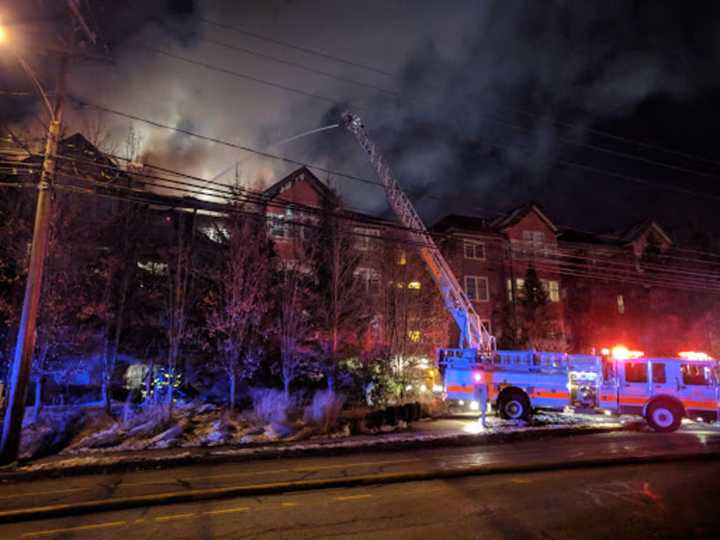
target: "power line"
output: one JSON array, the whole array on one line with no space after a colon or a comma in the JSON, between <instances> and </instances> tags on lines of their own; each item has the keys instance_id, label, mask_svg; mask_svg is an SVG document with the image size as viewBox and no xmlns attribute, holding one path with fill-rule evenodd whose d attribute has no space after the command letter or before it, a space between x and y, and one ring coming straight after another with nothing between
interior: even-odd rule
<instances>
[{"instance_id":1,"label":"power line","mask_svg":"<svg viewBox=\"0 0 720 540\"><path fill-rule=\"evenodd\" d=\"M221 139L204 135L174 126L170 126L159 122L116 110L89 102L76 97L72 99L80 105L141 122L160 128L169 130L221 145L299 166L303 166L335 176L373 185L384 187L380 182L335 171L313 164L306 163L293 159L258 150ZM590 166L562 160L557 161L564 165L593 171L608 176L636 183L648 185L658 188L703 198L720 199L720 197L707 193L694 191L649 181L641 178L603 170ZM487 142L491 146L505 150L509 147Z\"/></svg>"},{"instance_id":2,"label":"power line","mask_svg":"<svg viewBox=\"0 0 720 540\"><path fill-rule=\"evenodd\" d=\"M652 159L602 147L593 144L576 141L562 137L558 137L558 141L568 144L590 149L618 157L645 163L672 170L696 175L714 179L720 181L720 176L714 174L681 167L657 161ZM493 119L494 121L522 131L529 132L530 130L526 127L501 120Z\"/></svg>"},{"instance_id":3,"label":"power line","mask_svg":"<svg viewBox=\"0 0 720 540\"><path fill-rule=\"evenodd\" d=\"M605 261L606 266L600 269L611 273L607 274L599 274L595 269L593 275L602 279L621 278L637 284L663 286L669 286L683 288L702 288L715 290L716 288L700 278L717 280L718 274L712 274L695 272L689 273L684 270L670 270L666 267L662 267L663 272L655 272L649 276L640 276L636 273L627 269L635 265L626 263L610 261ZM563 273L569 269L587 273L588 267L576 261L584 258L597 263L598 257L573 255L564 256L573 260L569 262L541 256L533 257L532 262L552 273ZM304 221L284 219L281 224L302 227L317 227ZM93 185L107 188L107 184L79 177L75 178ZM367 221L342 215L334 215L342 219L346 219L350 221L367 225ZM137 191L122 186L114 185L111 189L132 191L134 195L138 195ZM370 238L377 240L377 236L358 233L353 230L352 235ZM233 209L223 204L218 210L224 213L231 213ZM383 224L388 230L392 228L406 230L391 224ZM145 199L148 204L163 204L155 199L149 200ZM181 206L192 207L190 201L184 201ZM643 269L652 270L652 265L643 264ZM411 242L416 246L425 245L415 241Z\"/></svg>"},{"instance_id":4,"label":"power line","mask_svg":"<svg viewBox=\"0 0 720 540\"><path fill-rule=\"evenodd\" d=\"M694 292L720 292L720 287L696 282L681 281L668 279L658 279L650 277L636 277L610 270L602 273L598 271L589 271L567 267L553 263L549 264L542 261L536 261L537 268L548 273L569 277L576 277L607 282L614 281L626 284L684 290ZM129 202L145 204L157 204L157 201L148 201L141 198L120 196L100 193L72 186L58 185L57 189ZM381 238L352 231L348 232L348 236L359 238L365 238L375 241L416 247L421 247L419 243L406 239L395 239ZM241 211L227 207L224 213L242 215L258 219L266 220L267 216L252 212ZM320 230L320 226L311 223L288 220L282 224L309 229ZM192 209L192 205L184 204L185 208Z\"/></svg>"},{"instance_id":5,"label":"power line","mask_svg":"<svg viewBox=\"0 0 720 540\"><path fill-rule=\"evenodd\" d=\"M653 184L645 180L609 172L594 168L584 165L570 162L566 162L567 165L592 170L600 174L614 176L618 176L623 179L648 184ZM182 176L205 183L212 183L218 186L225 187L223 184L178 172L151 165L151 167L173 174ZM367 183L383 187L380 182L364 179L318 167L318 169L333 175L345 177L354 180L358 180ZM667 186L668 189L685 193L686 191L681 188L675 188L671 186ZM287 158L283 158L279 156L269 155L277 159L282 159L287 161ZM703 196L694 192L686 192L694 196ZM299 166L301 162L290 160ZM163 126L169 129L178 129L167 126ZM258 152L249 148L247 151ZM161 178L165 181L171 181L165 178ZM704 196L715 198L708 194ZM97 166L95 162L90 162L94 165ZM117 158L124 159L117 156L112 156ZM233 143L227 143L235 146ZM309 167L313 167L311 164Z\"/></svg>"},{"instance_id":6,"label":"power line","mask_svg":"<svg viewBox=\"0 0 720 540\"><path fill-rule=\"evenodd\" d=\"M549 259L545 257L537 257L532 261L540 269L554 274L597 279L605 281L610 280L620 281L637 285L665 287L692 290L718 290L717 288L703 281L673 272L666 272L662 275L655 274L640 276L623 268L614 267L602 268L607 272L601 274L596 270L590 271L587 267L574 263ZM70 177L97 187L109 188L116 191L121 190L130 191L130 195L117 195L105 194L95 191L57 183L58 189L112 198L146 204L158 204L163 205L163 201L147 197L148 193L139 193L131 188L117 185L109 186L104 183L77 176L72 176L62 172L63 176ZM316 224L305 221L289 220L283 220L281 224L307 228L319 228ZM348 235L367 238L378 241L378 237L361 233L354 230ZM237 210L227 205L222 205L218 210L225 214L232 213ZM366 221L348 216L335 216L344 219L368 225ZM425 245L415 241L403 239L401 243L418 247ZM192 209L194 203L185 200L178 206ZM717 274L696 274L702 277L716 278ZM388 229L400 228L394 225L385 224ZM584 257L590 260L596 261L598 257ZM196 209L207 210L207 208L195 206ZM576 255L571 258L575 260L581 258ZM253 212L252 215L256 216L258 212ZM389 241L386 237L381 241Z\"/></svg>"},{"instance_id":7,"label":"power line","mask_svg":"<svg viewBox=\"0 0 720 540\"><path fill-rule=\"evenodd\" d=\"M256 83L269 86L289 92L335 104L342 100L317 94L263 79L247 74L213 65L199 60L195 60L153 47L141 45L140 48L183 62L238 78L252 81Z\"/></svg>"},{"instance_id":8,"label":"power line","mask_svg":"<svg viewBox=\"0 0 720 540\"><path fill-rule=\"evenodd\" d=\"M320 99L333 104L338 103L337 99L324 96L257 78L246 74L212 65L205 62L194 60L162 50L150 47L143 47L162 55L181 61L196 65L225 74L250 80L255 82L302 95L307 97ZM720 176L673 165L642 157L601 147L591 144L560 137L557 139L562 142L625 158L674 170L716 179L720 179ZM645 183L649 185L657 186L677 192L697 196L697 192L671 186L640 180L636 178L616 173L607 173L608 175L622 178L637 183ZM492 117L491 115L481 113L482 116L488 117L491 121L530 133L532 129ZM589 167L579 164L574 164L565 160L557 160L564 164L577 167ZM489 143L493 146L508 151L507 147ZM714 199L718 197L708 194L703 195ZM359 110L363 108L356 105ZM265 157L270 157L266 152ZM156 127L162 127L155 123ZM183 132L188 135L191 133Z\"/></svg>"},{"instance_id":9,"label":"power line","mask_svg":"<svg viewBox=\"0 0 720 540\"><path fill-rule=\"evenodd\" d=\"M293 93L335 104L341 100L258 78L248 74L213 65L203 61L192 59L150 46L142 45L141 47L161 55L177 60L231 76L244 79ZM558 140L563 143L589 149L622 158L653 165L675 171L720 180L720 176L714 174L669 164L648 158L606 148L592 144L557 136ZM492 114L475 111L493 122L527 133L531 133L533 129L496 118ZM272 60L317 73L314 69L297 63L284 61L270 56ZM399 92L388 90L373 86L374 89L395 97L402 96ZM231 48L235 48L234 46L206 38L200 39ZM415 99L410 101L432 105L437 102ZM343 82L368 86L361 82L345 79ZM355 109L362 110L366 108L355 103L349 102ZM326 72L321 72L325 76L336 77ZM248 52L242 48L236 48L241 51Z\"/></svg>"},{"instance_id":10,"label":"power line","mask_svg":"<svg viewBox=\"0 0 720 540\"><path fill-rule=\"evenodd\" d=\"M301 63L284 59L247 48L204 37L198 37L199 40L225 48L268 60L291 67L312 73L348 84L359 86L385 94L393 96L400 96L400 92L388 89L360 81L336 75L330 72L321 70L307 66Z\"/></svg>"},{"instance_id":11,"label":"power line","mask_svg":"<svg viewBox=\"0 0 720 540\"><path fill-rule=\"evenodd\" d=\"M202 186L188 182L183 182L178 180L137 171L130 173L134 176L170 183L173 187L158 185L151 182L142 182L146 185L154 187L167 188L184 191L193 195L205 195L204 191L209 190L219 194L210 196L226 200L234 195L232 188L227 185L169 169L148 164L147 166L177 176L198 182L203 182ZM312 213L317 209L277 196L270 202L264 192L243 189L242 193L244 197L255 197L256 202L281 208L292 206ZM72 156L59 156L60 159L82 162L99 168L117 170L115 166L99 164L93 161ZM402 226L403 230L422 234L424 231L409 228ZM708 262L695 259L666 256L686 261ZM715 254L708 252L699 252L709 256L720 257L720 254ZM375 220L379 218L362 214L367 220ZM110 154L104 154L117 159L128 159ZM359 210L349 207L344 208L363 214ZM218 186L217 188L207 188L207 184ZM387 220L382 220L381 224L387 224ZM189 191L185 186L193 188ZM177 189L176 185L183 186ZM578 257L577 253L571 256Z\"/></svg>"},{"instance_id":12,"label":"power line","mask_svg":"<svg viewBox=\"0 0 720 540\"><path fill-rule=\"evenodd\" d=\"M623 143L630 144L673 155L710 164L714 166L719 166L720 162L692 154L630 138L617 135L600 129L581 126L553 119L552 123L561 127L576 129L580 128L591 133L609 138ZM318 54L314 51L305 49L301 47L287 42L283 42L257 33L249 32L238 27L201 18L200 20L211 25L233 31L237 33L250 36L260 40L271 42L312 54ZM334 56L329 58L347 65L352 65L389 76L397 75L374 67L360 64L346 58ZM523 115L537 118L544 115L516 107L506 107L505 110L519 113ZM313 69L295 62L296 67L309 70ZM400 92L387 91L396 96L401 96ZM640 160L648 160L640 156L632 156ZM675 168L675 166L668 164L662 164L670 168ZM272 58L278 62L283 60ZM611 150L602 148L606 151L611 152ZM233 47L225 43L224 46ZM364 84L358 81L354 83ZM699 171L693 171L695 175ZM680 166L679 170L685 169Z\"/></svg>"},{"instance_id":13,"label":"power line","mask_svg":"<svg viewBox=\"0 0 720 540\"><path fill-rule=\"evenodd\" d=\"M382 69L346 59L341 57L305 47L296 45L288 42L262 35L258 33L245 30L238 27L213 21L206 18L201 17L200 20L205 23L217 27L232 31L239 34L248 36L259 40L268 42L285 47L297 50L304 53L324 58L339 63L351 66L386 76L394 76L394 74Z\"/></svg>"},{"instance_id":14,"label":"power line","mask_svg":"<svg viewBox=\"0 0 720 540\"><path fill-rule=\"evenodd\" d=\"M383 187L382 183L364 178L328 169L315 164L311 164L290 158L273 154L268 152L260 151L244 145L237 144L218 138L204 135L181 128L164 124L159 122L109 108L101 105L95 104L79 98L73 97L72 99L82 107L87 107L140 122L160 128L180 133L203 140L235 149L298 166L304 166L328 174L372 185L377 185Z\"/></svg>"}]
</instances>

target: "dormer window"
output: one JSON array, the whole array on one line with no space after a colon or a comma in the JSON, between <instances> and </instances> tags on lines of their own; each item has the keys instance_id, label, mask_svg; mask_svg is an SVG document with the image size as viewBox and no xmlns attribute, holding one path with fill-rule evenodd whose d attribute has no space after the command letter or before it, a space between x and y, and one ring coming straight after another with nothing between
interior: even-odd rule
<instances>
[{"instance_id":1,"label":"dormer window","mask_svg":"<svg viewBox=\"0 0 720 540\"><path fill-rule=\"evenodd\" d=\"M483 242L476 241L470 240L463 240L464 248L464 253L465 259L476 260L485 260L485 246Z\"/></svg>"},{"instance_id":2,"label":"dormer window","mask_svg":"<svg viewBox=\"0 0 720 540\"><path fill-rule=\"evenodd\" d=\"M272 236L277 239L290 239L296 236L296 230L293 223L293 210L287 207L283 213L274 213L268 214L270 230Z\"/></svg>"},{"instance_id":3,"label":"dormer window","mask_svg":"<svg viewBox=\"0 0 720 540\"><path fill-rule=\"evenodd\" d=\"M545 233L541 231L523 231L523 242L526 252L542 252L544 248L545 240Z\"/></svg>"}]
</instances>

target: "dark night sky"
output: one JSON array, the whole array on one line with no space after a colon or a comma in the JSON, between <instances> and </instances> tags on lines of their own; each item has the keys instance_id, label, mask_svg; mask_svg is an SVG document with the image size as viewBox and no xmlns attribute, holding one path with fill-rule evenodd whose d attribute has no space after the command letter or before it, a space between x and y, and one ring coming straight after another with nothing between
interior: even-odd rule
<instances>
[{"instance_id":1,"label":"dark night sky","mask_svg":"<svg viewBox=\"0 0 720 540\"><path fill-rule=\"evenodd\" d=\"M716 2L510 0L394 1L339 2L332 0L206 0L105 2L94 3L93 18L117 62L111 67L86 63L73 67L71 92L113 108L260 149L286 137L324 125L346 105L361 114L428 222L450 212L489 215L530 199L540 202L557 223L588 229L618 229L650 216L671 230L720 229L714 208L720 200L720 152L717 147L720 41L720 5ZM210 178L238 160L246 182L278 178L292 167L136 123L148 161ZM269 150L359 176L375 178L363 155L349 135L334 130ZM52 17L62 2L15 0L0 3L0 17L37 43L53 32ZM346 65L210 25L205 18L373 66L390 74L386 75ZM338 178L332 180L353 206L378 214L387 211L382 190ZM330 101L311 98L209 70L146 50L146 46L327 97ZM400 96L338 81L210 43L208 39L246 48L393 91ZM32 122L33 101L2 96L1 115L15 124ZM28 88L28 84L6 54L0 60L0 86L4 89ZM129 121L108 116L98 119L121 137ZM26 53L48 85L51 61ZM99 120L77 110L67 118L74 127ZM664 189L660 186L715 195L715 199Z\"/></svg>"}]
</instances>

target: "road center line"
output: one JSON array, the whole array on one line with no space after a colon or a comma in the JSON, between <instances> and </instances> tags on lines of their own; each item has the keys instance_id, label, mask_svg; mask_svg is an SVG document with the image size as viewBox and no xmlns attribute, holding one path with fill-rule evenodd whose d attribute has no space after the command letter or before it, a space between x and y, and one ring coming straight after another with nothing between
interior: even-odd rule
<instances>
[{"instance_id":1,"label":"road center line","mask_svg":"<svg viewBox=\"0 0 720 540\"><path fill-rule=\"evenodd\" d=\"M184 519L192 517L196 514L193 513L187 513L183 514L177 514L173 515L161 516L155 518L156 521L166 521L178 519Z\"/></svg>"},{"instance_id":2,"label":"road center line","mask_svg":"<svg viewBox=\"0 0 720 540\"><path fill-rule=\"evenodd\" d=\"M74 527L40 531L25 533L20 538L39 537L72 532L78 532L85 531L108 528L119 527L127 525L127 521L117 521L115 522L111 522L87 525Z\"/></svg>"},{"instance_id":3,"label":"road center line","mask_svg":"<svg viewBox=\"0 0 720 540\"><path fill-rule=\"evenodd\" d=\"M237 508L232 508L216 510L208 511L203 512L204 515L218 515L232 513L249 511L249 507L235 507Z\"/></svg>"},{"instance_id":4,"label":"road center line","mask_svg":"<svg viewBox=\"0 0 720 540\"><path fill-rule=\"evenodd\" d=\"M392 460L369 462L365 462L342 464L314 467L300 467L292 469L292 471L307 472L344 468L379 465L387 465L420 461L420 459L415 458L413 459Z\"/></svg>"},{"instance_id":5,"label":"road center line","mask_svg":"<svg viewBox=\"0 0 720 540\"><path fill-rule=\"evenodd\" d=\"M335 500L340 501L354 500L361 499L371 498L373 496L369 494L361 494L359 495L341 496L335 497Z\"/></svg>"}]
</instances>

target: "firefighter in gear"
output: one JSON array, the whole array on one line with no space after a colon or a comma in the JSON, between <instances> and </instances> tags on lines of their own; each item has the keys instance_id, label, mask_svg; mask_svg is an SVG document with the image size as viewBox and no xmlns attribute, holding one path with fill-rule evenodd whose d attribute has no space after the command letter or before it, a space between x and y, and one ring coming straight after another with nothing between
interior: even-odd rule
<instances>
[{"instance_id":1,"label":"firefighter in gear","mask_svg":"<svg viewBox=\"0 0 720 540\"><path fill-rule=\"evenodd\" d=\"M480 414L480 420L483 428L487 428L486 418L488 395L488 389L487 384L484 383L480 384L476 383L474 393L474 400L478 403Z\"/></svg>"}]
</instances>

